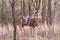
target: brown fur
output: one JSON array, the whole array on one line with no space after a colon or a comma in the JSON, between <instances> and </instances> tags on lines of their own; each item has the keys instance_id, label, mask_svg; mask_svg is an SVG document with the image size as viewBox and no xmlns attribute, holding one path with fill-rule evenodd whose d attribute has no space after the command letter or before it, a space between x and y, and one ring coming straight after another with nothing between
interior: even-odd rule
<instances>
[{"instance_id":1,"label":"brown fur","mask_svg":"<svg viewBox=\"0 0 60 40\"><path fill-rule=\"evenodd\" d=\"M33 27L34 29L36 25L37 27L39 25L41 21L40 18L35 18L31 19L28 19L28 22L29 26Z\"/></svg>"},{"instance_id":2,"label":"brown fur","mask_svg":"<svg viewBox=\"0 0 60 40\"><path fill-rule=\"evenodd\" d=\"M23 20L24 19L21 18L17 19L16 23L17 21L17 25L22 26L20 27L24 27L22 25Z\"/></svg>"},{"instance_id":3,"label":"brown fur","mask_svg":"<svg viewBox=\"0 0 60 40\"><path fill-rule=\"evenodd\" d=\"M21 18L17 19L16 23L17 21L17 25L22 26L20 27L25 27L23 26L28 24L27 23L26 21L23 17L19 17Z\"/></svg>"},{"instance_id":4,"label":"brown fur","mask_svg":"<svg viewBox=\"0 0 60 40\"><path fill-rule=\"evenodd\" d=\"M39 25L41 21L40 18L34 18L35 26L38 26Z\"/></svg>"},{"instance_id":5,"label":"brown fur","mask_svg":"<svg viewBox=\"0 0 60 40\"><path fill-rule=\"evenodd\" d=\"M21 18L17 19L17 25L22 26L20 27L25 27L23 26L28 25L34 28L36 28L34 27L40 25L41 21L40 18L31 18L33 19L28 18L27 22L22 16Z\"/></svg>"}]
</instances>

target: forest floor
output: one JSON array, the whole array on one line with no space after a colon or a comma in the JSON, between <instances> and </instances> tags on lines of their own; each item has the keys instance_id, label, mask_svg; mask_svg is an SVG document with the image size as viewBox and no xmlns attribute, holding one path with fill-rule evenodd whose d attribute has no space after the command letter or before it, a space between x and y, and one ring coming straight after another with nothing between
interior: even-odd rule
<instances>
[{"instance_id":1,"label":"forest floor","mask_svg":"<svg viewBox=\"0 0 60 40\"><path fill-rule=\"evenodd\" d=\"M56 24L55 26L55 24L51 26L48 26L45 24L37 26L34 28L34 29L28 26L23 26L25 27L21 29L23 30L21 30L18 25L17 27L16 34L17 34L16 39L19 40L60 40L60 26L59 28L60 25ZM13 34L14 30L14 29L13 25L9 25L8 27L4 26L2 27L0 24L0 40L13 40L14 36Z\"/></svg>"}]
</instances>

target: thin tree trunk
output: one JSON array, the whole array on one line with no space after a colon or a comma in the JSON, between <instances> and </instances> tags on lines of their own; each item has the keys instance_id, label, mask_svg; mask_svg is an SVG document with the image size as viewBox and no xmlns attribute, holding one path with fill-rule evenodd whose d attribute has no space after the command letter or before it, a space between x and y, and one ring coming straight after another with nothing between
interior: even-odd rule
<instances>
[{"instance_id":1,"label":"thin tree trunk","mask_svg":"<svg viewBox=\"0 0 60 40\"><path fill-rule=\"evenodd\" d=\"M52 24L51 13L51 0L48 0L48 8L47 19L47 24L51 24L50 25Z\"/></svg>"},{"instance_id":2,"label":"thin tree trunk","mask_svg":"<svg viewBox=\"0 0 60 40\"><path fill-rule=\"evenodd\" d=\"M46 7L45 2L44 0L42 2L43 7L42 10L42 15L41 13L42 17L42 25L45 21L45 15L46 17L45 8L46 8L45 5Z\"/></svg>"},{"instance_id":3,"label":"thin tree trunk","mask_svg":"<svg viewBox=\"0 0 60 40\"><path fill-rule=\"evenodd\" d=\"M14 32L14 40L16 40L16 29L15 18L14 13L15 15L15 8L14 10L15 4L15 0L12 0L12 2L9 0L12 8L12 16L13 20Z\"/></svg>"}]
</instances>

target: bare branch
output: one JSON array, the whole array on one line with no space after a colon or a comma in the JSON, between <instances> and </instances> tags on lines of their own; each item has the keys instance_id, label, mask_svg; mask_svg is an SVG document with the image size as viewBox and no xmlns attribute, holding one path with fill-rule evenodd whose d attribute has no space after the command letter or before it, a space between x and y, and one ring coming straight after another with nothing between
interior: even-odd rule
<instances>
[{"instance_id":1,"label":"bare branch","mask_svg":"<svg viewBox=\"0 0 60 40\"><path fill-rule=\"evenodd\" d=\"M57 4L59 0L58 0L53 4L56 5Z\"/></svg>"},{"instance_id":2,"label":"bare branch","mask_svg":"<svg viewBox=\"0 0 60 40\"><path fill-rule=\"evenodd\" d=\"M11 4L13 3L9 0L10 4Z\"/></svg>"},{"instance_id":3,"label":"bare branch","mask_svg":"<svg viewBox=\"0 0 60 40\"><path fill-rule=\"evenodd\" d=\"M12 2L9 0L9 1L12 7Z\"/></svg>"}]
</instances>

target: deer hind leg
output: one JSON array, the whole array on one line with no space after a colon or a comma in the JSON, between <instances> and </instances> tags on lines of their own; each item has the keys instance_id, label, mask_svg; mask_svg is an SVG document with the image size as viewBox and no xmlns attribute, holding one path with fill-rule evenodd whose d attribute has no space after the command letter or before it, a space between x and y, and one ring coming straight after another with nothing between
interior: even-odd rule
<instances>
[{"instance_id":1,"label":"deer hind leg","mask_svg":"<svg viewBox=\"0 0 60 40\"><path fill-rule=\"evenodd\" d=\"M19 25L19 30L22 31L22 24Z\"/></svg>"},{"instance_id":2,"label":"deer hind leg","mask_svg":"<svg viewBox=\"0 0 60 40\"><path fill-rule=\"evenodd\" d=\"M31 27L31 36L34 37L35 33L35 28Z\"/></svg>"},{"instance_id":3,"label":"deer hind leg","mask_svg":"<svg viewBox=\"0 0 60 40\"><path fill-rule=\"evenodd\" d=\"M24 24L22 24L22 29L24 26Z\"/></svg>"}]
</instances>

